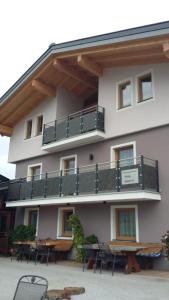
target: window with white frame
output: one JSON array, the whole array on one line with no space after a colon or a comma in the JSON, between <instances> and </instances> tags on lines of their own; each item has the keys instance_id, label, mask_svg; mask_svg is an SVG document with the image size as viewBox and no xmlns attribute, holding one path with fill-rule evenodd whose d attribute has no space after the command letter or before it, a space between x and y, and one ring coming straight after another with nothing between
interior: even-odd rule
<instances>
[{"instance_id":1,"label":"window with white frame","mask_svg":"<svg viewBox=\"0 0 169 300\"><path fill-rule=\"evenodd\" d=\"M32 135L32 119L26 121L25 134L25 139L30 139Z\"/></svg>"},{"instance_id":2,"label":"window with white frame","mask_svg":"<svg viewBox=\"0 0 169 300\"><path fill-rule=\"evenodd\" d=\"M112 162L115 161L119 161L121 167L133 165L135 163L136 155L136 147L135 142L130 142L128 143L123 144L119 145L116 145L111 147L111 152Z\"/></svg>"},{"instance_id":3,"label":"window with white frame","mask_svg":"<svg viewBox=\"0 0 169 300\"><path fill-rule=\"evenodd\" d=\"M139 104L141 102L143 102L149 100L153 98L153 94L152 79L152 75L150 71L149 73L147 73L138 77L137 80L138 99Z\"/></svg>"},{"instance_id":4,"label":"window with white frame","mask_svg":"<svg viewBox=\"0 0 169 300\"><path fill-rule=\"evenodd\" d=\"M76 173L77 163L77 156L75 155L71 155L73 156L62 157L60 163L60 169L62 170L63 174L63 176L74 174Z\"/></svg>"},{"instance_id":5,"label":"window with white frame","mask_svg":"<svg viewBox=\"0 0 169 300\"><path fill-rule=\"evenodd\" d=\"M35 164L37 165L32 165L28 166L27 179L30 180L39 180L41 178L42 168L42 164Z\"/></svg>"},{"instance_id":6,"label":"window with white frame","mask_svg":"<svg viewBox=\"0 0 169 300\"><path fill-rule=\"evenodd\" d=\"M38 223L39 209L37 208L26 208L25 210L24 221L24 225L29 225L33 226L36 230L36 234L37 236L38 227Z\"/></svg>"},{"instance_id":7,"label":"window with white frame","mask_svg":"<svg viewBox=\"0 0 169 300\"><path fill-rule=\"evenodd\" d=\"M128 205L124 206L117 206L111 207L111 224L112 228L111 229L112 235L112 239L118 240L131 241L138 241L138 215L137 206L133 206Z\"/></svg>"},{"instance_id":8,"label":"window with white frame","mask_svg":"<svg viewBox=\"0 0 169 300\"><path fill-rule=\"evenodd\" d=\"M37 117L36 124L36 135L41 135L43 130L43 115L41 115Z\"/></svg>"},{"instance_id":9,"label":"window with white frame","mask_svg":"<svg viewBox=\"0 0 169 300\"><path fill-rule=\"evenodd\" d=\"M132 90L131 81L129 80L124 82L123 82L119 84L118 85L118 109L121 109L131 106L132 100Z\"/></svg>"},{"instance_id":10,"label":"window with white frame","mask_svg":"<svg viewBox=\"0 0 169 300\"><path fill-rule=\"evenodd\" d=\"M64 208L59 208L58 211L58 220L57 237L60 238L72 238L72 228L69 223L69 218L74 212L74 208L72 207L66 207Z\"/></svg>"}]
</instances>

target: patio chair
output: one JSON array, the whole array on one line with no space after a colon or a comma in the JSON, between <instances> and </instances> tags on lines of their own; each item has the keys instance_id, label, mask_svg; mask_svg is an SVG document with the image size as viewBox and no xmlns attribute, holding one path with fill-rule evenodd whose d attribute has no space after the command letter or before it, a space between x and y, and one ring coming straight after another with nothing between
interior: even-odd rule
<instances>
[{"instance_id":1,"label":"patio chair","mask_svg":"<svg viewBox=\"0 0 169 300\"><path fill-rule=\"evenodd\" d=\"M46 264L48 265L50 254L51 256L50 248L46 246L38 245L36 251L35 260L35 264L37 264L38 258L40 262L43 263L44 261L45 260L46 260Z\"/></svg>"},{"instance_id":2,"label":"patio chair","mask_svg":"<svg viewBox=\"0 0 169 300\"><path fill-rule=\"evenodd\" d=\"M19 280L17 285L13 300L44 300L47 292L48 285L48 281L44 278L39 276L33 275L25 275L27 276L22 276Z\"/></svg>"},{"instance_id":3,"label":"patio chair","mask_svg":"<svg viewBox=\"0 0 169 300\"><path fill-rule=\"evenodd\" d=\"M83 273L85 269L86 266L87 268L87 263L88 265L91 261L92 262L94 266L96 259L98 250L93 248L92 249L92 245L86 245L88 244L84 245L83 244L82 248L84 251L83 266Z\"/></svg>"},{"instance_id":4,"label":"patio chair","mask_svg":"<svg viewBox=\"0 0 169 300\"><path fill-rule=\"evenodd\" d=\"M102 243L100 244L99 245L99 251L97 253L96 259L94 265L94 271L95 273L97 268L98 262L100 265L100 273L102 273L103 267L104 266L108 266L108 264L111 264L112 270L112 274L113 276L115 267L116 259L116 253L113 254L108 244L106 243Z\"/></svg>"},{"instance_id":5,"label":"patio chair","mask_svg":"<svg viewBox=\"0 0 169 300\"><path fill-rule=\"evenodd\" d=\"M17 260L19 261L23 261L24 257L27 261L27 264L30 256L30 246L28 245L23 245L19 247L17 251Z\"/></svg>"}]
</instances>

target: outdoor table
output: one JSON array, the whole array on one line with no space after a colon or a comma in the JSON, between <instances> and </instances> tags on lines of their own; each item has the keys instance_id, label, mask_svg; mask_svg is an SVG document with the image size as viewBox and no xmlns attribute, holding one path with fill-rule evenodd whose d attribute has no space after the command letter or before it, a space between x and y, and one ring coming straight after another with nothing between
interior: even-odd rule
<instances>
[{"instance_id":1,"label":"outdoor table","mask_svg":"<svg viewBox=\"0 0 169 300\"><path fill-rule=\"evenodd\" d=\"M125 272L128 274L132 272L132 271L136 272L140 272L141 270L136 258L137 253L140 253L146 251L151 251L155 246L159 248L160 244L150 243L145 243L118 241L109 241L108 243L111 250L114 251L119 251L126 256L127 260L127 262L125 268Z\"/></svg>"}]
</instances>

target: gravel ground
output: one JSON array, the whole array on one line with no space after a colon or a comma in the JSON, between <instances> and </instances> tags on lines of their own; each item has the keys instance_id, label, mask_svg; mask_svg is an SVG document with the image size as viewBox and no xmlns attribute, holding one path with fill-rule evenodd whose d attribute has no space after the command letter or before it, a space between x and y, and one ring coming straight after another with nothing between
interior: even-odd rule
<instances>
[{"instance_id":1,"label":"gravel ground","mask_svg":"<svg viewBox=\"0 0 169 300\"><path fill-rule=\"evenodd\" d=\"M97 273L95 274L90 270L86 270L83 272L79 265L75 266L70 264L66 265L65 263L54 264L50 264L47 266L44 264L40 264L34 265L32 262L28 264L24 262L10 261L10 258L0 258L0 300L12 300L18 279L23 275L30 274L40 275L47 278L49 283L49 289L60 289L66 286L80 286L85 287L87 293L77 296L73 296L72 299L97 300L161 300L165 300L169 299L169 276L159 276L144 275L145 272L137 274L125 275L122 273L116 273L112 277L111 272L105 271L101 274Z\"/></svg>"}]
</instances>

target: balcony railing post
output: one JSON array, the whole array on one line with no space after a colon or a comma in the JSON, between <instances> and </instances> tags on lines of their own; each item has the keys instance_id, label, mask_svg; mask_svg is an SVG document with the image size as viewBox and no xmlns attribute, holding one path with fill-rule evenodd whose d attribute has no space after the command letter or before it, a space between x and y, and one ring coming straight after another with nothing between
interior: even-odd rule
<instances>
[{"instance_id":1,"label":"balcony railing post","mask_svg":"<svg viewBox=\"0 0 169 300\"><path fill-rule=\"evenodd\" d=\"M59 195L61 198L62 194L62 177L63 173L62 175L63 171L61 169L60 173L59 182Z\"/></svg>"},{"instance_id":2,"label":"balcony railing post","mask_svg":"<svg viewBox=\"0 0 169 300\"><path fill-rule=\"evenodd\" d=\"M43 134L42 141L42 145L46 144L45 143L45 123L43 126L43 132L42 130Z\"/></svg>"},{"instance_id":3,"label":"balcony railing post","mask_svg":"<svg viewBox=\"0 0 169 300\"><path fill-rule=\"evenodd\" d=\"M121 175L120 162L118 159L116 162L116 188L117 192L120 192L121 188Z\"/></svg>"},{"instance_id":4,"label":"balcony railing post","mask_svg":"<svg viewBox=\"0 0 169 300\"><path fill-rule=\"evenodd\" d=\"M99 177L98 174L99 176L98 171L98 163L96 163L95 172L95 193L98 193L99 189Z\"/></svg>"},{"instance_id":5,"label":"balcony railing post","mask_svg":"<svg viewBox=\"0 0 169 300\"><path fill-rule=\"evenodd\" d=\"M80 119L80 133L83 133L83 112L81 112Z\"/></svg>"},{"instance_id":6,"label":"balcony railing post","mask_svg":"<svg viewBox=\"0 0 169 300\"><path fill-rule=\"evenodd\" d=\"M80 194L79 193L79 167L77 167L76 172L76 195Z\"/></svg>"},{"instance_id":7,"label":"balcony railing post","mask_svg":"<svg viewBox=\"0 0 169 300\"><path fill-rule=\"evenodd\" d=\"M68 139L69 135L69 117L68 115L66 122L66 136Z\"/></svg>"},{"instance_id":8,"label":"balcony railing post","mask_svg":"<svg viewBox=\"0 0 169 300\"><path fill-rule=\"evenodd\" d=\"M31 179L31 200L33 197L33 191L34 185L33 187L34 178L34 174Z\"/></svg>"},{"instance_id":9,"label":"balcony railing post","mask_svg":"<svg viewBox=\"0 0 169 300\"><path fill-rule=\"evenodd\" d=\"M98 129L98 115L99 117L98 110L98 106L97 104L96 111L96 118L95 119L96 123L95 124L95 128Z\"/></svg>"},{"instance_id":10,"label":"balcony railing post","mask_svg":"<svg viewBox=\"0 0 169 300\"><path fill-rule=\"evenodd\" d=\"M140 165L139 180L141 189L144 190L145 189L144 174L144 157L142 154L140 157Z\"/></svg>"},{"instance_id":11,"label":"balcony railing post","mask_svg":"<svg viewBox=\"0 0 169 300\"><path fill-rule=\"evenodd\" d=\"M46 172L45 177L44 190L44 198L46 198L47 194L47 183L48 175Z\"/></svg>"},{"instance_id":12,"label":"balcony railing post","mask_svg":"<svg viewBox=\"0 0 169 300\"><path fill-rule=\"evenodd\" d=\"M158 193L159 191L159 177L158 164L158 160L156 160L155 163L156 177L156 189Z\"/></svg>"},{"instance_id":13,"label":"balcony railing post","mask_svg":"<svg viewBox=\"0 0 169 300\"><path fill-rule=\"evenodd\" d=\"M55 127L54 136L55 134L54 138L56 142L57 136L57 120L55 120L55 125L54 125Z\"/></svg>"},{"instance_id":14,"label":"balcony railing post","mask_svg":"<svg viewBox=\"0 0 169 300\"><path fill-rule=\"evenodd\" d=\"M19 181L19 188L18 197L20 201L21 199L21 188L22 178L20 178Z\"/></svg>"}]
</instances>

